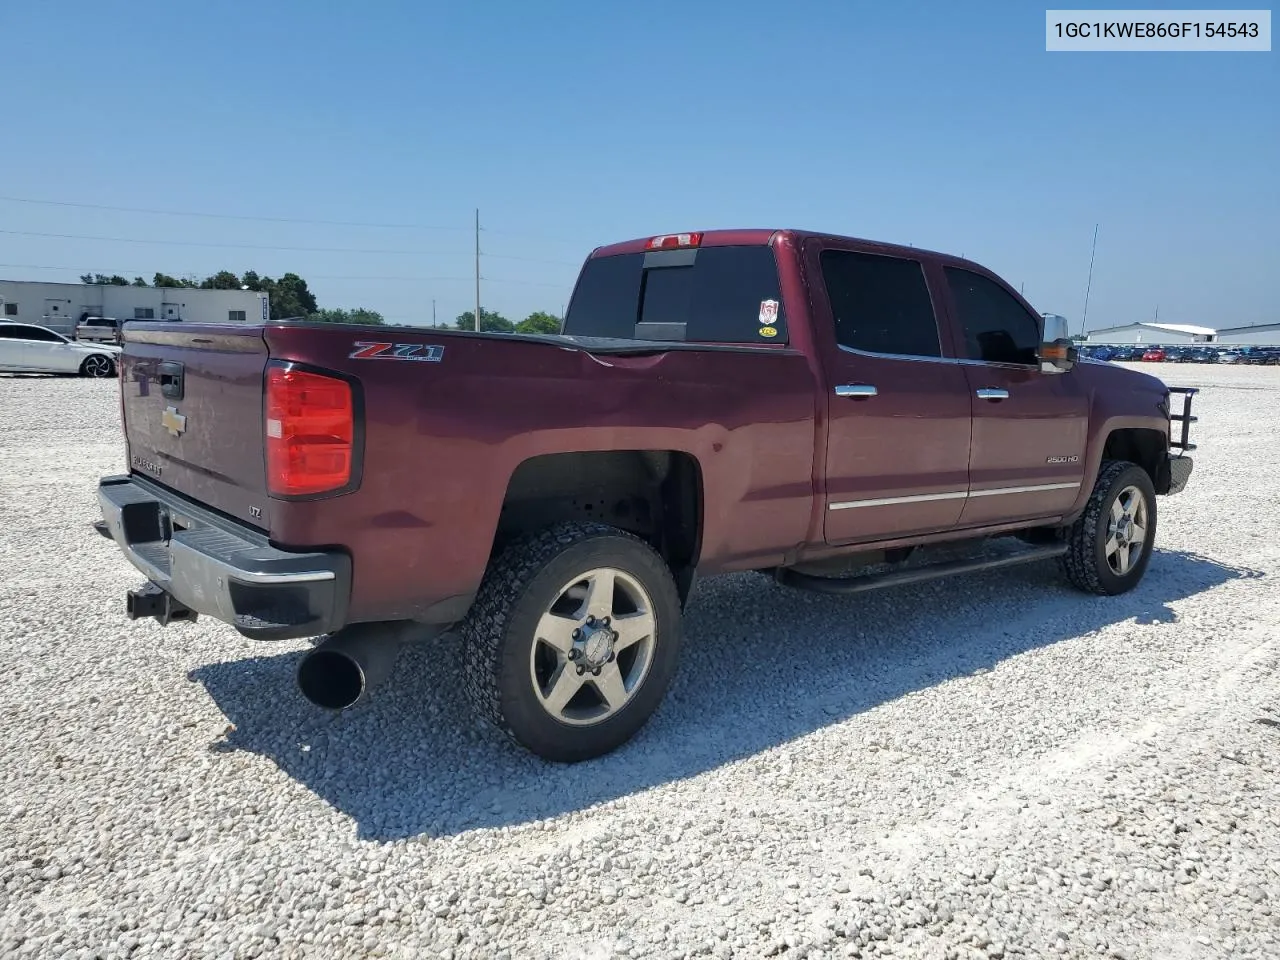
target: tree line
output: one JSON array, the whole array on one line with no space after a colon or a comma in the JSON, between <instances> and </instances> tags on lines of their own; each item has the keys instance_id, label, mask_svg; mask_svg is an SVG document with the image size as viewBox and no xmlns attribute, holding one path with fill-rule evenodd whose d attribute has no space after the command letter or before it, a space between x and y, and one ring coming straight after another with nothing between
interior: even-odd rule
<instances>
[{"instance_id":1,"label":"tree line","mask_svg":"<svg viewBox=\"0 0 1280 960\"><path fill-rule=\"evenodd\" d=\"M385 318L377 311L361 307L352 309L320 308L305 279L291 272L275 279L250 270L239 276L232 271L223 270L199 280L191 277L178 278L161 272L154 273L151 283L139 275L130 280L120 275L86 274L80 276L81 283L120 286L236 290L244 289L268 294L271 320L306 318L314 322L352 323L378 325L386 324ZM561 318L538 310L517 323L511 321L499 314L481 308L481 330L490 332L523 333L560 333ZM456 317L456 329L474 331L474 310Z\"/></svg>"},{"instance_id":2,"label":"tree line","mask_svg":"<svg viewBox=\"0 0 1280 960\"><path fill-rule=\"evenodd\" d=\"M536 310L523 320L515 323L496 312L491 312L481 307L480 331L487 332L537 334L557 334L561 331L562 319L552 314ZM457 317L454 324L458 330L475 331L475 311L467 311Z\"/></svg>"},{"instance_id":3,"label":"tree line","mask_svg":"<svg viewBox=\"0 0 1280 960\"><path fill-rule=\"evenodd\" d=\"M355 311L321 310L305 279L292 272L286 273L278 279L260 275L255 271L250 270L239 276L231 271L222 270L199 281L190 277L178 278L156 271L150 284L140 275L130 281L121 275L86 274L79 277L82 283L120 286L236 290L248 290L268 294L271 320L305 317L309 319L334 322L351 322L346 318L354 312L365 318L357 322L381 324L385 320L375 311L359 308Z\"/></svg>"}]
</instances>

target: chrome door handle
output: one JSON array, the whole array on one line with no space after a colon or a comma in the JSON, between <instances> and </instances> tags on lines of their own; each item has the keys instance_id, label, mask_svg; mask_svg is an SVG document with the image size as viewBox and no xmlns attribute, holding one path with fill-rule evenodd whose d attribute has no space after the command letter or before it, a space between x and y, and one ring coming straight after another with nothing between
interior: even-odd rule
<instances>
[{"instance_id":1,"label":"chrome door handle","mask_svg":"<svg viewBox=\"0 0 1280 960\"><path fill-rule=\"evenodd\" d=\"M876 386L865 384L845 384L835 386L835 392L838 397L842 397L858 399L864 399L877 396L878 392Z\"/></svg>"},{"instance_id":2,"label":"chrome door handle","mask_svg":"<svg viewBox=\"0 0 1280 960\"><path fill-rule=\"evenodd\" d=\"M975 391L978 398L990 401L998 401L1008 399L1009 395L1008 390L996 388L982 388Z\"/></svg>"}]
</instances>

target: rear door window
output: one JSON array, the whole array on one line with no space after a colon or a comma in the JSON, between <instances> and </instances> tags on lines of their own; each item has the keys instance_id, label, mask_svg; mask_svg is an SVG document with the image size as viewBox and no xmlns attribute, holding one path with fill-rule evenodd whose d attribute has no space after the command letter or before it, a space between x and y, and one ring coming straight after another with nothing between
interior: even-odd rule
<instances>
[{"instance_id":1,"label":"rear door window","mask_svg":"<svg viewBox=\"0 0 1280 960\"><path fill-rule=\"evenodd\" d=\"M882 255L839 250L825 250L820 257L821 269L832 312L837 342L843 347L857 351L886 355L936 358L941 356L939 332L930 294L921 263L917 261Z\"/></svg>"},{"instance_id":2,"label":"rear door window","mask_svg":"<svg viewBox=\"0 0 1280 960\"><path fill-rule=\"evenodd\" d=\"M654 251L594 258L586 262L567 312L564 333L571 336L729 343L787 343L788 337L773 250L766 246L726 246Z\"/></svg>"}]
</instances>

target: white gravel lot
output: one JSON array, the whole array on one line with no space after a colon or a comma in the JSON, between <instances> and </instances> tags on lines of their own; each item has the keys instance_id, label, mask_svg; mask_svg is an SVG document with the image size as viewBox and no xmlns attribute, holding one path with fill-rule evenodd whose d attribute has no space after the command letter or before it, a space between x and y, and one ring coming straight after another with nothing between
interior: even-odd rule
<instances>
[{"instance_id":1,"label":"white gravel lot","mask_svg":"<svg viewBox=\"0 0 1280 960\"><path fill-rule=\"evenodd\" d=\"M94 531L96 478L123 469L115 383L0 376L0 957L849 957L1280 957L1280 532L1280 368L1147 366L1173 383L1200 385L1197 468L1186 493L1160 501L1159 549L1141 588L1119 599L1075 594L1048 564L847 599L792 592L750 574L703 583L690 610L682 669L660 713L634 743L606 759L565 769L541 763L471 722L456 689L456 640L410 650L374 701L337 718L307 706L291 679L304 643L257 644L212 621L166 629L124 619L123 595L142 578Z\"/></svg>"}]
</instances>

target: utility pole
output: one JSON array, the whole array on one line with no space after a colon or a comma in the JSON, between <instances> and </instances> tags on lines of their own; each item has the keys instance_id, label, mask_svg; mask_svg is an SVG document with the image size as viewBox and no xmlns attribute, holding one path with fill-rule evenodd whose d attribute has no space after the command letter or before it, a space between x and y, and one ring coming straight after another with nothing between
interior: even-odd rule
<instances>
[{"instance_id":1,"label":"utility pole","mask_svg":"<svg viewBox=\"0 0 1280 960\"><path fill-rule=\"evenodd\" d=\"M434 329L437 325L436 318L436 301L434 298L432 301L432 326Z\"/></svg>"},{"instance_id":2,"label":"utility pole","mask_svg":"<svg viewBox=\"0 0 1280 960\"><path fill-rule=\"evenodd\" d=\"M1082 314L1082 321L1081 334L1085 332L1086 326L1088 302L1091 289L1091 282L1092 272L1096 250L1096 243L1099 225L1095 223L1095 228L1091 250L1091 254L1086 292Z\"/></svg>"},{"instance_id":3,"label":"utility pole","mask_svg":"<svg viewBox=\"0 0 1280 960\"><path fill-rule=\"evenodd\" d=\"M475 282L476 290L475 303L474 330L479 333L481 327L480 282L480 223L478 207L475 212Z\"/></svg>"}]
</instances>

